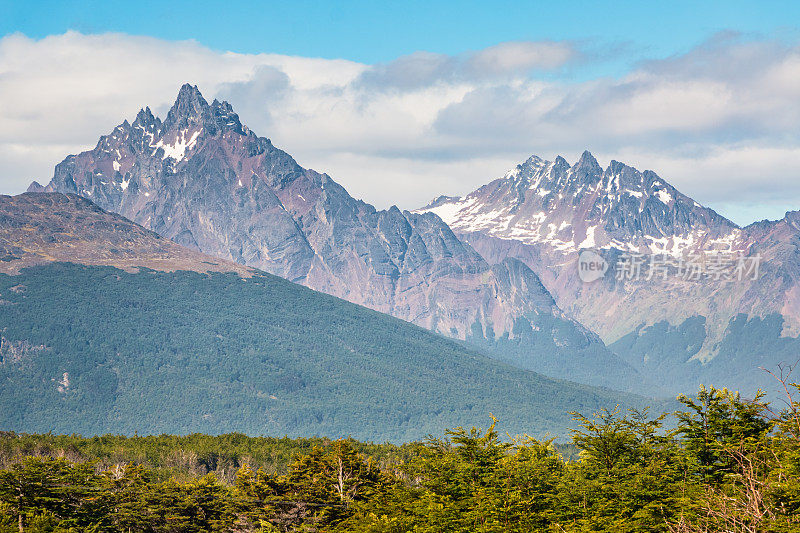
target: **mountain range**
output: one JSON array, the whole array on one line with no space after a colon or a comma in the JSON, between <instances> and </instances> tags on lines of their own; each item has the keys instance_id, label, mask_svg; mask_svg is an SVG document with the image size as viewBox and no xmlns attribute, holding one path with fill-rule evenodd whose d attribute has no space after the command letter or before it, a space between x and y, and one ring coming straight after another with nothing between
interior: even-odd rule
<instances>
[{"instance_id":1,"label":"mountain range","mask_svg":"<svg viewBox=\"0 0 800 533\"><path fill-rule=\"evenodd\" d=\"M798 286L798 213L788 213L783 220L741 227L684 194L655 173L612 161L604 170L588 150L572 165L561 156L550 162L533 156L503 175L463 197L442 196L416 211L381 210L353 197L331 177L302 167L288 154L246 127L227 102L207 102L196 87L186 84L163 121L144 107L131 124L125 120L91 150L65 158L46 187L33 182L29 190L76 194L186 248L269 273L469 343L494 358L553 377L653 395L689 392L701 384L733 387L749 395L774 383L761 366L774 371L800 357L800 290ZM603 264L604 272L588 281L580 275L581 256Z\"/></svg>"},{"instance_id":2,"label":"mountain range","mask_svg":"<svg viewBox=\"0 0 800 533\"><path fill-rule=\"evenodd\" d=\"M29 190L78 194L153 231L186 247L262 270L457 339L468 340L499 359L558 378L650 394L654 389L645 378L605 346L598 336L562 312L537 275L524 262L512 257L491 263L455 235L438 215L389 209L383 211L355 198L327 175L303 168L290 156L244 126L227 102L207 102L196 86L186 85L180 89L177 99L163 121L144 108L131 124L125 120L91 150L68 157L56 167L53 179L45 188L35 182Z\"/></svg>"},{"instance_id":3,"label":"mountain range","mask_svg":"<svg viewBox=\"0 0 800 533\"><path fill-rule=\"evenodd\" d=\"M675 393L696 388L700 383L739 388L751 395L758 387L771 388L775 381L760 366L778 373L781 365L794 365L800 357L798 336L800 259L797 255L800 213L790 211L783 220L761 222L742 228L683 194L652 171L641 171L614 160L604 170L589 152L585 152L573 166L561 157L549 162L535 156L465 197L440 197L415 212L438 214L460 237L489 261L520 260L534 270L565 313L598 334L611 349L647 376L661 376L660 385ZM608 269L603 277L585 282L579 272L580 252L588 250L604 260Z\"/></svg>"}]
</instances>

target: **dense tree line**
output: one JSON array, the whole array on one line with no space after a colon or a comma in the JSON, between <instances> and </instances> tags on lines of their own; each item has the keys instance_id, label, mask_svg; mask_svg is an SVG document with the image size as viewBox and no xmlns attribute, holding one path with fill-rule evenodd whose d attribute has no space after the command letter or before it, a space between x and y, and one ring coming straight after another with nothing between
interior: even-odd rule
<instances>
[{"instance_id":1,"label":"dense tree line","mask_svg":"<svg viewBox=\"0 0 800 533\"><path fill-rule=\"evenodd\" d=\"M135 463L148 469L154 478L162 481L171 478L182 480L213 474L221 481L229 484L234 482L238 470L245 465L270 474L284 475L294 457L305 454L315 448L326 448L333 440L324 438L254 437L239 433L217 435L195 434L180 436L166 434L141 436L107 435L88 437L76 435L22 434L11 432L0 432L0 469L6 469L26 456L62 458L74 463L91 462L98 470L106 470L121 464ZM410 456L411 445L377 444L348 439L348 443L359 453L370 458L381 467L403 461Z\"/></svg>"},{"instance_id":2,"label":"dense tree line","mask_svg":"<svg viewBox=\"0 0 800 533\"><path fill-rule=\"evenodd\" d=\"M78 437L4 435L2 452L4 465L0 473L0 531L100 531L197 532L356 531L360 532L527 531L662 531L666 532L757 531L783 532L800 531L800 404L791 397L800 387L787 384L787 406L780 410L757 397L748 401L725 389L701 388L696 396L679 398L683 405L674 428L664 427L665 414L653 418L645 411L601 411L588 417L576 412L571 444L580 452L576 459L566 459L550 441L500 435L494 423L486 430L455 428L440 436L401 446L364 444L351 440L312 440L270 439L254 442L245 436L228 436L217 456L248 460L230 476L190 471L168 476L170 465L163 463L170 440L177 451L202 448L204 436L146 438L137 441L148 461L114 464L108 451L126 446L121 437L88 438L68 452L61 446ZM95 455L94 460L67 460L68 453L85 458ZM293 459L281 464L288 451ZM44 453L30 455L32 447Z\"/></svg>"}]
</instances>

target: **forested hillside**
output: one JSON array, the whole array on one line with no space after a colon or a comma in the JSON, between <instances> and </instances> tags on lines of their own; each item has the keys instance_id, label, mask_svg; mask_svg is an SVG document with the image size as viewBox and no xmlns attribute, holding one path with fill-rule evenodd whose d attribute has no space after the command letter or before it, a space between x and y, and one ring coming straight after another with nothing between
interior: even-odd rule
<instances>
[{"instance_id":1,"label":"forested hillside","mask_svg":"<svg viewBox=\"0 0 800 533\"><path fill-rule=\"evenodd\" d=\"M619 402L635 407L647 402L642 398L550 379L493 361L458 343L402 321L265 274L245 277L232 273L162 272L146 270L134 274L111 267L55 263L23 269L20 275L0 275L0 327L2 331L0 374L0 427L6 430L93 434L113 432L128 434L244 432L251 435L353 437L383 441L404 441L419 438L442 427L480 424L492 413L502 418L511 432L564 433L569 421L568 411L612 407Z\"/></svg>"}]
</instances>

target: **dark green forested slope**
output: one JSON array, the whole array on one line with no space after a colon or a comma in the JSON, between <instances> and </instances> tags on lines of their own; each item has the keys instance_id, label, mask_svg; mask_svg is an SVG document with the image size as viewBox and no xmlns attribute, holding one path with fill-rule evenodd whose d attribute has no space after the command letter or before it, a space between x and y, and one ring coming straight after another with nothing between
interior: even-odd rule
<instances>
[{"instance_id":1,"label":"dark green forested slope","mask_svg":"<svg viewBox=\"0 0 800 533\"><path fill-rule=\"evenodd\" d=\"M416 439L443 427L486 423L490 412L499 417L511 432L562 433L569 424L569 410L587 411L620 403L642 406L642 398L549 379L490 360L462 345L396 319L315 292L270 275L243 278L235 274L144 271L132 274L112 267L55 263L24 269L19 276L0 275L0 328L2 332L0 375L0 428L7 430L94 433L216 433L238 431L250 434L306 436L319 435L395 441Z\"/></svg>"}]
</instances>

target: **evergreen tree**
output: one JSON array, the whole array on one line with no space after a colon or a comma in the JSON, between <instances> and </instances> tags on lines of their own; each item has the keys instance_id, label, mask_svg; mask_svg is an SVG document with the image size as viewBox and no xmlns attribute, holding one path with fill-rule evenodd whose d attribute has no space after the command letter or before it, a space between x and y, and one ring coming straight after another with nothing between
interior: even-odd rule
<instances>
[{"instance_id":1,"label":"evergreen tree","mask_svg":"<svg viewBox=\"0 0 800 533\"><path fill-rule=\"evenodd\" d=\"M734 461L731 452L736 449L741 453L754 450L770 431L773 425L764 415L766 406L763 402L764 393L760 391L752 401L742 400L739 394L725 389L706 388L702 385L695 399L682 395L677 399L689 408L689 411L678 412L679 434L683 436L687 451L697 462L700 471L706 481L719 482L725 474L733 471Z\"/></svg>"}]
</instances>

